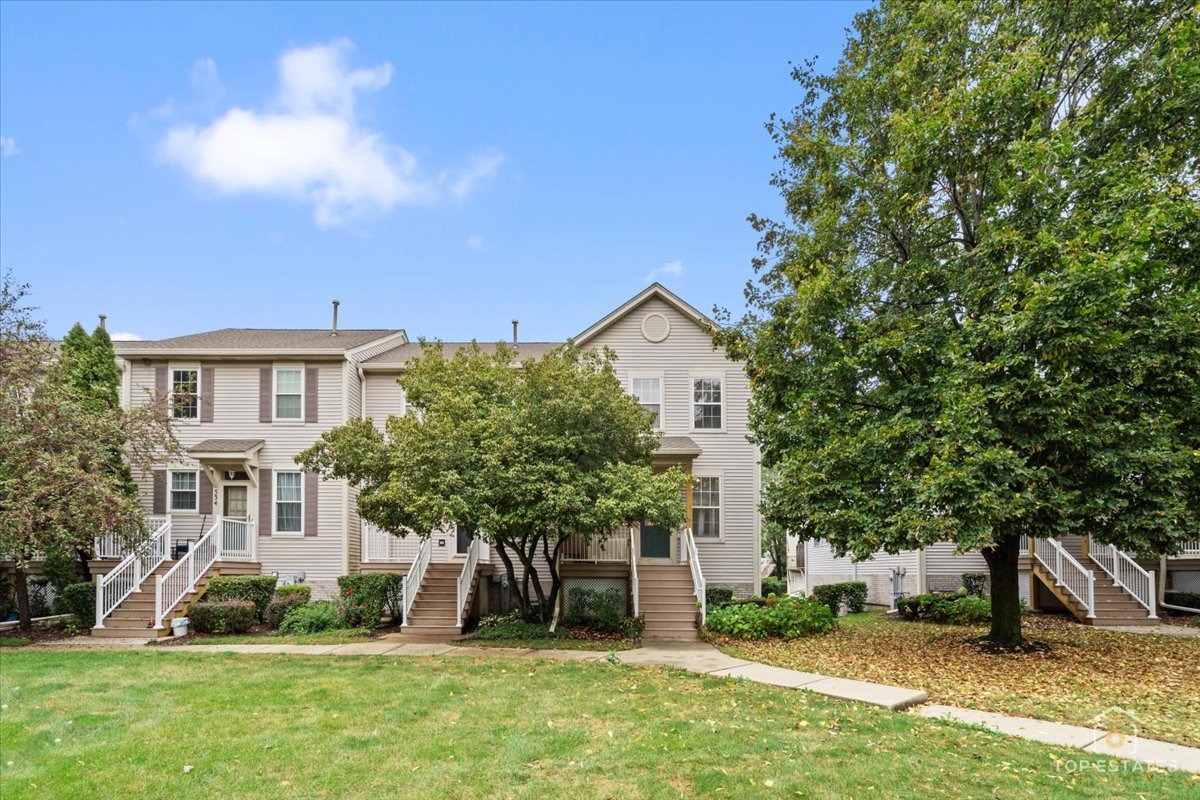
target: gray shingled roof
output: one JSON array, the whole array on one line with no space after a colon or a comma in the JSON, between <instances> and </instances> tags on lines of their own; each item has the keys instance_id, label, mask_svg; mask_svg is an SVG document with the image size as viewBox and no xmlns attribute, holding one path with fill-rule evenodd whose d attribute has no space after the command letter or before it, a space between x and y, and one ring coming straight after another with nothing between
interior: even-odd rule
<instances>
[{"instance_id":1,"label":"gray shingled roof","mask_svg":"<svg viewBox=\"0 0 1200 800\"><path fill-rule=\"evenodd\" d=\"M331 335L330 329L276 329L227 328L159 340L123 341L113 342L117 353L175 349L182 350L238 350L349 350L393 334L401 333L400 329L356 329L340 330L336 336Z\"/></svg>"},{"instance_id":2,"label":"gray shingled roof","mask_svg":"<svg viewBox=\"0 0 1200 800\"><path fill-rule=\"evenodd\" d=\"M208 439L188 448L188 452L193 453L244 453L256 447L265 443L263 439Z\"/></svg>"},{"instance_id":3,"label":"gray shingled roof","mask_svg":"<svg viewBox=\"0 0 1200 800\"><path fill-rule=\"evenodd\" d=\"M655 455L674 456L698 456L703 452L698 444L688 436L663 436L656 451Z\"/></svg>"},{"instance_id":4,"label":"gray shingled roof","mask_svg":"<svg viewBox=\"0 0 1200 800\"><path fill-rule=\"evenodd\" d=\"M362 362L362 366L391 366L400 367L414 357L419 356L422 352L422 345L418 342L409 342L379 354ZM520 342L516 347L518 358L537 358L554 349L561 346L564 342ZM453 356L457 351L470 346L471 342L441 342L443 355L448 358ZM494 349L495 343L479 342L480 347L485 350Z\"/></svg>"}]
</instances>

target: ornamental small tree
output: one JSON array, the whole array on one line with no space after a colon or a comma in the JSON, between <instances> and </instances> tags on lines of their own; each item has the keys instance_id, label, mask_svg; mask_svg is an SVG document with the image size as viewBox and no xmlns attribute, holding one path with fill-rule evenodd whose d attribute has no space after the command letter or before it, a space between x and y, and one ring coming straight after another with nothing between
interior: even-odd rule
<instances>
[{"instance_id":1,"label":"ornamental small tree","mask_svg":"<svg viewBox=\"0 0 1200 800\"><path fill-rule=\"evenodd\" d=\"M991 640L1007 646L1020 642L1018 555L1020 538L1083 534L1137 553L1170 553L1200 529L1200 164L1200 19L1191 0L1127 3L996 2L918 3L885 1L857 16L839 63L826 75L807 62L793 73L803 93L792 116L769 122L783 167L774 179L786 202L787 221L751 218L761 236L758 282L746 290L752 313L723 337L732 355L746 359L754 391L751 424L766 467L777 476L765 493L766 516L804 538L822 538L856 558L945 542L982 551L991 572Z\"/></svg>"},{"instance_id":2,"label":"ornamental small tree","mask_svg":"<svg viewBox=\"0 0 1200 800\"><path fill-rule=\"evenodd\" d=\"M616 532L624 525L643 520L668 529L683 526L685 516L681 490L687 479L678 468L656 473L650 463L656 440L650 415L625 391L613 373L610 354L581 350L569 344L538 359L515 363L515 351L502 343L487 352L475 344L447 359L435 343L408 364L400 380L412 413L388 418L382 434L370 420L353 421L324 434L320 441L297 457L297 462L328 477L347 478L359 487L358 506L363 518L396 535L426 537L454 522L486 538L504 567L517 606L527 619L549 620L561 589L557 558L568 539L577 536L587 540Z\"/></svg>"}]
</instances>

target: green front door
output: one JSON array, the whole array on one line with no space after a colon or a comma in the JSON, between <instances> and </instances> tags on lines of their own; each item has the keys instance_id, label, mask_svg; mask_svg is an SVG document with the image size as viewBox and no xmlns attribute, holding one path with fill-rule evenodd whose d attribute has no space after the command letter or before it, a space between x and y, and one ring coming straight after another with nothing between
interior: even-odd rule
<instances>
[{"instance_id":1,"label":"green front door","mask_svg":"<svg viewBox=\"0 0 1200 800\"><path fill-rule=\"evenodd\" d=\"M642 524L640 528L640 558L670 558L670 533L648 524Z\"/></svg>"}]
</instances>

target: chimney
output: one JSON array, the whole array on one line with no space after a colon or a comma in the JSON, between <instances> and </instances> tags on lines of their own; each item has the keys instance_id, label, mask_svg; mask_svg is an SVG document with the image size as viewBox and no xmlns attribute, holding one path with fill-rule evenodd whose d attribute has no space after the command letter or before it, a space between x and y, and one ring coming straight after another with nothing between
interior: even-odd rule
<instances>
[{"instance_id":1,"label":"chimney","mask_svg":"<svg viewBox=\"0 0 1200 800\"><path fill-rule=\"evenodd\" d=\"M106 322L107 316L104 314L99 314L99 327L102 331L106 329Z\"/></svg>"},{"instance_id":2,"label":"chimney","mask_svg":"<svg viewBox=\"0 0 1200 800\"><path fill-rule=\"evenodd\" d=\"M517 346L518 340L518 327L519 321L516 319L512 319L512 343Z\"/></svg>"},{"instance_id":3,"label":"chimney","mask_svg":"<svg viewBox=\"0 0 1200 800\"><path fill-rule=\"evenodd\" d=\"M332 329L331 336L337 336L338 332L338 312L340 301L335 298L332 302L333 309L332 324Z\"/></svg>"}]
</instances>

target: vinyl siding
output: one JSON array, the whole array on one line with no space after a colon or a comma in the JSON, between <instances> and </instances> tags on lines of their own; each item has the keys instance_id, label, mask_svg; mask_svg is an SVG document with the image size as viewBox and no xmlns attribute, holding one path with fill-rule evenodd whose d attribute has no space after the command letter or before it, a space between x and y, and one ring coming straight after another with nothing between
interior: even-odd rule
<instances>
[{"instance_id":1,"label":"vinyl siding","mask_svg":"<svg viewBox=\"0 0 1200 800\"><path fill-rule=\"evenodd\" d=\"M652 296L588 341L586 347L611 348L617 355L615 369L618 377L628 389L630 371L663 372L663 435L690 436L703 451L692 463L695 474L721 474L723 478L722 537L720 541L696 539L703 571L708 584L729 586L746 595L758 586L758 551L759 455L756 447L747 441L750 389L742 365L727 358L722 349L714 349L710 335L668 303ZM691 380L692 373L723 374L724 432L692 431ZM665 340L654 344L641 335L642 320L650 313L661 313L670 321L670 332Z\"/></svg>"},{"instance_id":2,"label":"vinyl siding","mask_svg":"<svg viewBox=\"0 0 1200 800\"><path fill-rule=\"evenodd\" d=\"M830 544L822 539L806 543L806 577L809 590L816 586L847 581L861 581L866 583L868 588L867 602L874 605L890 606L892 602L891 570L902 567L905 571L901 584L902 590L907 594L920 593L920 552L913 550L905 550L893 555L880 550L869 559L855 563L850 557L837 557Z\"/></svg>"},{"instance_id":3,"label":"vinyl siding","mask_svg":"<svg viewBox=\"0 0 1200 800\"><path fill-rule=\"evenodd\" d=\"M175 433L184 449L210 438L262 439L266 442L259 454L259 465L276 470L295 470L294 456L312 444L322 433L343 422L344 378L343 361L307 362L307 366L318 367L318 423L259 423L259 391L260 369L269 363L243 363L205 359L205 364L214 367L213 421L209 423L179 423ZM318 484L318 535L299 538L280 536L258 536L258 556L264 573L275 572L288 576L302 570L319 595L330 590L336 578L345 572L345 488L342 481L323 481ZM151 362L147 365L137 361L130 364L131 399L136 405L144 402L154 387L154 368L166 362ZM196 540L212 522L212 518L193 513L172 515L175 540ZM148 508L152 489L150 475L138 478ZM257 489L249 488L249 513L257 517ZM219 495L213 506L219 512ZM195 464L185 459L184 464Z\"/></svg>"},{"instance_id":4,"label":"vinyl siding","mask_svg":"<svg viewBox=\"0 0 1200 800\"><path fill-rule=\"evenodd\" d=\"M364 416L371 419L378 430L384 430L388 415L399 415L402 411L404 394L397 381L400 372L373 372L366 372Z\"/></svg>"}]
</instances>

